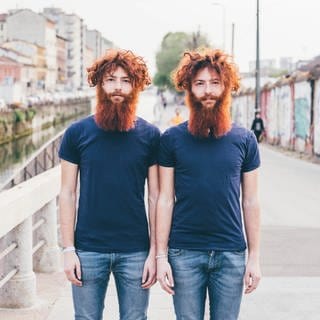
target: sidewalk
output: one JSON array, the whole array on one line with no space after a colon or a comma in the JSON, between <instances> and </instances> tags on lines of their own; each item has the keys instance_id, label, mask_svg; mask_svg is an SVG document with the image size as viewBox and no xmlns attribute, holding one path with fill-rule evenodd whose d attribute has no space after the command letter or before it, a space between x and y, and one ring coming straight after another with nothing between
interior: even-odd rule
<instances>
[{"instance_id":1,"label":"sidewalk","mask_svg":"<svg viewBox=\"0 0 320 320\"><path fill-rule=\"evenodd\" d=\"M261 282L259 289L254 293L248 296L244 296L239 320L319 320L320 300L320 277L315 278L307 277L292 278L284 277L265 277ZM70 285L65 281L63 272L52 274L37 274L38 286L38 302L35 308L6 311L0 308L0 320L73 320L73 312ZM160 286L157 283L151 290L148 318L150 320L173 320L175 319L171 297L161 290ZM118 307L115 286L112 279L107 294L105 303L106 307L104 315L104 320L115 320L119 319L118 312ZM208 311L207 307L205 320L209 320Z\"/></svg>"}]
</instances>

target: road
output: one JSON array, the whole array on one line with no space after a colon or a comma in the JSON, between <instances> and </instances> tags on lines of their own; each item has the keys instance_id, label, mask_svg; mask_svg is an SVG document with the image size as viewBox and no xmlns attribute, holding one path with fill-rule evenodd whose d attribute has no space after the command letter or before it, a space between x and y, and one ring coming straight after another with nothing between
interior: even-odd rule
<instances>
[{"instance_id":1,"label":"road","mask_svg":"<svg viewBox=\"0 0 320 320\"><path fill-rule=\"evenodd\" d=\"M285 276L320 276L320 251L317 247L320 243L320 166L297 159L286 156L264 147L261 151L262 160L260 188L262 213L262 245L262 254L265 272L266 275Z\"/></svg>"},{"instance_id":2,"label":"road","mask_svg":"<svg viewBox=\"0 0 320 320\"><path fill-rule=\"evenodd\" d=\"M319 248L320 242L320 166L276 152L267 146L260 146L262 164L260 170L260 193L262 221L261 257L263 278L257 291L249 296L244 297L240 320L252 319L267 320L271 319L282 320L320 320L320 252Z\"/></svg>"}]
</instances>

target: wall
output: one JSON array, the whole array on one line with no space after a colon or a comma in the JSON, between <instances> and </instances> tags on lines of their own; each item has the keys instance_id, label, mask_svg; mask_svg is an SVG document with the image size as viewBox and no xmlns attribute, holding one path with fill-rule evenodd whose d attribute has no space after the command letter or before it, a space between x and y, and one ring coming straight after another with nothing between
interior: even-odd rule
<instances>
[{"instance_id":1,"label":"wall","mask_svg":"<svg viewBox=\"0 0 320 320\"><path fill-rule=\"evenodd\" d=\"M291 78L279 81L272 85L266 86L261 90L261 115L265 125L266 133L266 140L269 144L278 145L286 149L294 150L298 152L320 157L320 80L310 80L310 76L305 76L298 79ZM247 93L242 93L238 96L234 96L232 106L232 113L233 121L249 129L253 118L255 107L253 101L255 95L249 92ZM311 117L313 113L313 122Z\"/></svg>"},{"instance_id":2,"label":"wall","mask_svg":"<svg viewBox=\"0 0 320 320\"><path fill-rule=\"evenodd\" d=\"M62 105L57 106L55 105L47 105L34 107L26 109L17 109L7 112L0 112L0 144L8 142L42 129L47 128L71 118L75 117L80 114L90 114L90 109L91 107L89 99L82 99Z\"/></svg>"}]
</instances>

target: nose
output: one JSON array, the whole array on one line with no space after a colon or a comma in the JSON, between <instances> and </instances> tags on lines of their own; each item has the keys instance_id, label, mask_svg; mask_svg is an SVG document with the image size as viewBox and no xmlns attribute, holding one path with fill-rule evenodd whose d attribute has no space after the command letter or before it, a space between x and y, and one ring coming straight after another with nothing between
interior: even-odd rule
<instances>
[{"instance_id":1,"label":"nose","mask_svg":"<svg viewBox=\"0 0 320 320\"><path fill-rule=\"evenodd\" d=\"M121 85L121 80L119 79L118 78L115 82L115 90L120 90L122 86Z\"/></svg>"},{"instance_id":2,"label":"nose","mask_svg":"<svg viewBox=\"0 0 320 320\"><path fill-rule=\"evenodd\" d=\"M206 83L204 89L205 93L207 93L207 94L211 92L211 88L210 84Z\"/></svg>"}]
</instances>

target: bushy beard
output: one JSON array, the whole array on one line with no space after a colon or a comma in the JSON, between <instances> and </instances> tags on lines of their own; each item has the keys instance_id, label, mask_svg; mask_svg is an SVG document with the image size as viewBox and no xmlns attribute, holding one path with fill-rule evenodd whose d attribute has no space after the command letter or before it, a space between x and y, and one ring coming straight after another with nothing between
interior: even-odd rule
<instances>
[{"instance_id":1,"label":"bushy beard","mask_svg":"<svg viewBox=\"0 0 320 320\"><path fill-rule=\"evenodd\" d=\"M120 93L115 94L123 97L123 101L119 102L113 102L111 99L114 94L106 94L102 88L97 87L97 104L95 116L95 120L98 126L107 131L119 131L123 132L128 131L134 127L134 123L136 118L136 109L138 101L139 93L138 91L133 90L131 94L127 95Z\"/></svg>"},{"instance_id":2,"label":"bushy beard","mask_svg":"<svg viewBox=\"0 0 320 320\"><path fill-rule=\"evenodd\" d=\"M188 129L192 135L199 137L204 137L213 136L217 138L222 136L228 132L231 128L231 118L230 111L231 99L231 95L223 94L219 97L211 95L207 95L199 99L195 97L191 91L187 91L186 98L186 103L190 110L190 115L188 125ZM202 104L206 99L215 100L214 106L210 107L203 106Z\"/></svg>"}]
</instances>

